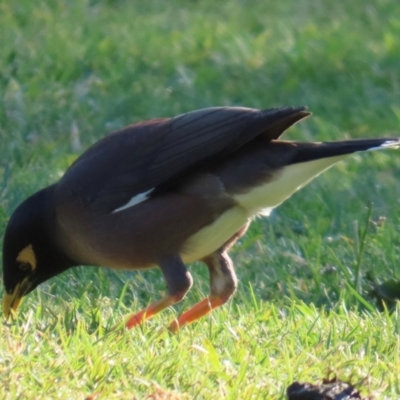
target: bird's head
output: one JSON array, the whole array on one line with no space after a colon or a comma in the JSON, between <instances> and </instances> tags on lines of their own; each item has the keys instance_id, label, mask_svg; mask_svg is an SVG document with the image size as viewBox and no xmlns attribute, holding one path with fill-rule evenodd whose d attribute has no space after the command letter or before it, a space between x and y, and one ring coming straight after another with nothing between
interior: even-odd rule
<instances>
[{"instance_id":1,"label":"bird's head","mask_svg":"<svg viewBox=\"0 0 400 400\"><path fill-rule=\"evenodd\" d=\"M36 193L20 204L11 217L6 228L3 245L3 278L5 290L3 301L3 311L7 319L12 311L16 311L23 297L34 289L41 283L71 267L71 262L56 248L56 232L53 232L55 224L55 214L52 199L53 187L49 187Z\"/></svg>"}]
</instances>

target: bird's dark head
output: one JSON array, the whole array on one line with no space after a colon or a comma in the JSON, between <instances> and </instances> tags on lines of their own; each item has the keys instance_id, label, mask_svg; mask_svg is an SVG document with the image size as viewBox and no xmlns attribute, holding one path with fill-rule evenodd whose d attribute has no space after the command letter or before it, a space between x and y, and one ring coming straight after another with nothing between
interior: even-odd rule
<instances>
[{"instance_id":1,"label":"bird's dark head","mask_svg":"<svg viewBox=\"0 0 400 400\"><path fill-rule=\"evenodd\" d=\"M73 263L57 249L55 214L53 199L54 186L51 186L34 194L18 206L11 217L6 228L3 245L3 276L5 291L3 302L3 310L6 317L11 314L11 310L16 311L23 297L34 289L41 283L71 267Z\"/></svg>"}]
</instances>

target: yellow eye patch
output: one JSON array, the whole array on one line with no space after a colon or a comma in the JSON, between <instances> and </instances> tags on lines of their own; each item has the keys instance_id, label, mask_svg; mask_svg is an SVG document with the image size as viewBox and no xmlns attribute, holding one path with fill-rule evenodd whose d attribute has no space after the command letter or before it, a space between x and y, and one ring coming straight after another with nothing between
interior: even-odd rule
<instances>
[{"instance_id":1,"label":"yellow eye patch","mask_svg":"<svg viewBox=\"0 0 400 400\"><path fill-rule=\"evenodd\" d=\"M32 245L30 244L20 251L16 259L17 262L26 263L27 263L32 266L31 267L33 271L36 267L37 263L35 254Z\"/></svg>"}]
</instances>

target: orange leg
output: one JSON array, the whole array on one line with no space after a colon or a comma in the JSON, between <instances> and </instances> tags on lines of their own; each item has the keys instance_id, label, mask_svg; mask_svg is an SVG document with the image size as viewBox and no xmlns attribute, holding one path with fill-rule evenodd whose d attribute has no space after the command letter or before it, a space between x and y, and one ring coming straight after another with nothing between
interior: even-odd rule
<instances>
[{"instance_id":1,"label":"orange leg","mask_svg":"<svg viewBox=\"0 0 400 400\"><path fill-rule=\"evenodd\" d=\"M191 308L187 311L183 313L180 317L176 319L170 324L169 329L171 332L176 333L179 329L185 325L190 323L206 315L216 308L220 306L225 303L228 299L221 298L209 296L196 304Z\"/></svg>"},{"instance_id":2,"label":"orange leg","mask_svg":"<svg viewBox=\"0 0 400 400\"><path fill-rule=\"evenodd\" d=\"M204 299L185 312L177 319L171 323L169 329L175 333L183 326L192 322L200 318L226 302L236 290L237 282L232 263L226 252L215 252L207 257L203 260L209 268L211 292L210 296ZM164 261L160 265L166 280L169 294L162 299L149 305L148 307L130 316L126 322L126 327L130 329L135 327L167 307L180 301L192 285L192 279L179 257L173 257Z\"/></svg>"},{"instance_id":3,"label":"orange leg","mask_svg":"<svg viewBox=\"0 0 400 400\"><path fill-rule=\"evenodd\" d=\"M175 296L166 296L160 300L153 303L144 309L128 317L125 324L126 328L131 329L144 322L145 320L149 319L157 313L163 310L178 301Z\"/></svg>"},{"instance_id":4,"label":"orange leg","mask_svg":"<svg viewBox=\"0 0 400 400\"><path fill-rule=\"evenodd\" d=\"M133 328L142 323L164 309L182 300L186 293L190 288L192 284L192 279L185 266L179 256L174 256L161 260L160 267L167 283L168 293L165 297L151 304L144 309L128 317L125 324L128 329Z\"/></svg>"},{"instance_id":5,"label":"orange leg","mask_svg":"<svg viewBox=\"0 0 400 400\"><path fill-rule=\"evenodd\" d=\"M237 282L232 263L226 252L217 252L210 255L203 260L209 268L210 276L210 282L211 292L210 296L204 299L182 314L179 318L174 320L170 325L169 330L175 333L183 326L192 322L209 313L214 309L226 303L235 291L237 286Z\"/></svg>"}]
</instances>

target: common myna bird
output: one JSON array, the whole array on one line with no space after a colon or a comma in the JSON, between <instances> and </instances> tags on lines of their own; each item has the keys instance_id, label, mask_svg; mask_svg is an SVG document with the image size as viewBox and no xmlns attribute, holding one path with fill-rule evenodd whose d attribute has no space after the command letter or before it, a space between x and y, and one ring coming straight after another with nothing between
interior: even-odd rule
<instances>
[{"instance_id":1,"label":"common myna bird","mask_svg":"<svg viewBox=\"0 0 400 400\"><path fill-rule=\"evenodd\" d=\"M171 323L172 331L203 316L226 302L236 290L237 280L228 250L246 231L252 219L258 215L265 215L322 172L351 153L379 148L400 147L400 138L387 138L318 143L308 143L278 140L285 130L310 114L305 107L260 110L234 107L221 107L199 110L168 119L157 119L130 126L107 136L92 146L77 159L58 182L37 192L20 204L11 217L5 232L3 248L3 267L5 291L3 310L7 317L16 310L22 298L44 281L77 265L100 266L129 270L160 267L166 281L167 295L129 318L125 326L132 328L167 307L182 300L192 285L192 278L184 264L202 260L208 267L210 276L210 294Z\"/></svg>"}]
</instances>

